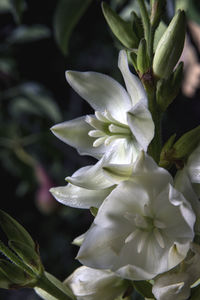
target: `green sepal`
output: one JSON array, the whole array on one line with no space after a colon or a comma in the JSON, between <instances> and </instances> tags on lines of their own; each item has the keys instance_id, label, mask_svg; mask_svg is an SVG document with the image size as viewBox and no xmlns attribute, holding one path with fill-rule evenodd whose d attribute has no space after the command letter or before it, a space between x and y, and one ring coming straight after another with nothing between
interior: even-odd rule
<instances>
[{"instance_id":1,"label":"green sepal","mask_svg":"<svg viewBox=\"0 0 200 300\"><path fill-rule=\"evenodd\" d=\"M28 232L26 231L22 225L21 225L14 219L6 213L4 211L0 210L0 226L7 236L8 240L13 240L21 242L25 244L34 249L35 249L35 243Z\"/></svg>"},{"instance_id":2,"label":"green sepal","mask_svg":"<svg viewBox=\"0 0 200 300\"><path fill-rule=\"evenodd\" d=\"M148 72L150 68L150 60L148 55L147 46L146 40L143 38L140 42L138 49L137 58L137 68L139 72L140 76L141 78L142 76L142 75Z\"/></svg>"},{"instance_id":3,"label":"green sepal","mask_svg":"<svg viewBox=\"0 0 200 300\"><path fill-rule=\"evenodd\" d=\"M199 143L200 141L200 125L195 128L187 132L179 138L177 142L175 143L173 147L173 151L172 156L174 160L186 160L189 156L195 149Z\"/></svg>"},{"instance_id":4,"label":"green sepal","mask_svg":"<svg viewBox=\"0 0 200 300\"><path fill-rule=\"evenodd\" d=\"M139 39L133 31L131 22L128 22L124 20L119 16L104 2L102 4L102 10L105 18L110 28L113 33L125 47L130 48L137 48L139 43Z\"/></svg>"},{"instance_id":5,"label":"green sepal","mask_svg":"<svg viewBox=\"0 0 200 300\"><path fill-rule=\"evenodd\" d=\"M0 288L7 289L9 289L12 284L12 283L7 277L5 274L5 273L0 267Z\"/></svg>"},{"instance_id":6,"label":"green sepal","mask_svg":"<svg viewBox=\"0 0 200 300\"><path fill-rule=\"evenodd\" d=\"M179 10L173 18L160 40L156 49L153 61L153 70L154 74L158 79L163 78L167 79L171 74L181 55L184 45L185 36L186 28L186 19L184 11Z\"/></svg>"},{"instance_id":7,"label":"green sepal","mask_svg":"<svg viewBox=\"0 0 200 300\"><path fill-rule=\"evenodd\" d=\"M159 107L162 112L166 111L167 107L171 104L176 97L179 92L180 87L182 82L183 68L183 62L180 62L175 70L171 76L167 79L161 79L157 82L156 97L157 103Z\"/></svg>"},{"instance_id":8,"label":"green sepal","mask_svg":"<svg viewBox=\"0 0 200 300\"><path fill-rule=\"evenodd\" d=\"M134 289L135 287L135 290L145 298L148 298L155 299L155 298L152 292L152 286L149 282L145 281L134 281L132 282Z\"/></svg>"},{"instance_id":9,"label":"green sepal","mask_svg":"<svg viewBox=\"0 0 200 300\"><path fill-rule=\"evenodd\" d=\"M44 270L43 266L41 262L39 254L36 248L35 251L33 248L26 244L22 242L10 240L8 243L11 249L15 251L20 258L22 259L25 264L31 268L34 272L38 274L42 274Z\"/></svg>"},{"instance_id":10,"label":"green sepal","mask_svg":"<svg viewBox=\"0 0 200 300\"><path fill-rule=\"evenodd\" d=\"M24 271L18 267L14 264L8 261L4 260L0 260L0 274L1 272L2 276L5 276L5 280L7 277L8 283L8 288L18 288L27 286L32 287L35 285L37 280L36 279L31 277ZM1 274L0 276L1 278Z\"/></svg>"},{"instance_id":11,"label":"green sepal","mask_svg":"<svg viewBox=\"0 0 200 300\"><path fill-rule=\"evenodd\" d=\"M137 55L135 51L127 51L128 59L129 61L133 66L136 71L138 69L137 66Z\"/></svg>"},{"instance_id":12,"label":"green sepal","mask_svg":"<svg viewBox=\"0 0 200 300\"><path fill-rule=\"evenodd\" d=\"M140 41L144 36L144 31L141 18L137 15L135 11L132 11L131 14L131 19L133 31L134 31Z\"/></svg>"},{"instance_id":13,"label":"green sepal","mask_svg":"<svg viewBox=\"0 0 200 300\"><path fill-rule=\"evenodd\" d=\"M166 0L151 0L150 5L151 3L151 12L150 21L151 25L155 30L159 24L160 21L166 5Z\"/></svg>"},{"instance_id":14,"label":"green sepal","mask_svg":"<svg viewBox=\"0 0 200 300\"><path fill-rule=\"evenodd\" d=\"M90 207L90 211L93 216L96 217L96 216L98 212L98 208L94 207Z\"/></svg>"},{"instance_id":15,"label":"green sepal","mask_svg":"<svg viewBox=\"0 0 200 300\"><path fill-rule=\"evenodd\" d=\"M172 148L176 137L176 134L173 134L167 141L164 145L161 151L160 158L159 166L160 166L164 168L169 169L172 165L173 164L169 159L169 155L171 150L173 152Z\"/></svg>"}]
</instances>

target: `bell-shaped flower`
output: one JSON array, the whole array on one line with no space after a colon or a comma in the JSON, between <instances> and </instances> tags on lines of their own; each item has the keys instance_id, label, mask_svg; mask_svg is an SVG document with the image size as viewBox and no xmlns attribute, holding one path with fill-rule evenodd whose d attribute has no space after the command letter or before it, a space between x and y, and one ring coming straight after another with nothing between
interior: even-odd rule
<instances>
[{"instance_id":1,"label":"bell-shaped flower","mask_svg":"<svg viewBox=\"0 0 200 300\"><path fill-rule=\"evenodd\" d=\"M173 187L173 179L167 170L158 167L152 158L143 152L133 166L132 176L126 181L122 181L109 195L103 202L91 227L85 235L84 240L80 248L77 258L86 266L99 269L110 269L115 272L123 278L134 280L142 280L154 278L155 276L172 268L185 258L189 248L190 242L193 241L194 235L193 229L195 221L195 215L190 204L181 193Z\"/></svg>"},{"instance_id":2,"label":"bell-shaped flower","mask_svg":"<svg viewBox=\"0 0 200 300\"><path fill-rule=\"evenodd\" d=\"M128 282L115 275L114 273L108 270L99 270L86 267L82 266L77 269L64 281L65 285L70 287L77 300L114 300L119 297L123 295L126 291L128 287Z\"/></svg>"},{"instance_id":3,"label":"bell-shaped flower","mask_svg":"<svg viewBox=\"0 0 200 300\"><path fill-rule=\"evenodd\" d=\"M154 124L150 113L147 108L147 98L143 87L139 79L129 71L126 51L121 51L119 55L119 67L123 76L126 85L127 91L116 81L109 76L93 72L81 72L67 71L66 76L67 80L77 93L87 101L95 109L95 114L79 118L56 125L51 128L52 132L59 138L66 143L76 148L80 154L90 155L100 160L93 166L89 166L82 168L73 174L73 176L66 178L69 183L67 186L54 188L50 190L55 198L62 203L73 207L88 208L92 206L99 207L103 201L113 188L115 183L105 176L102 167L108 164L132 164L137 158L139 153L142 149L146 151L148 146L152 139L154 134Z\"/></svg>"},{"instance_id":4,"label":"bell-shaped flower","mask_svg":"<svg viewBox=\"0 0 200 300\"><path fill-rule=\"evenodd\" d=\"M157 300L188 300L191 292L191 287L200 277L200 246L192 243L191 246L191 250L186 258L183 262L171 270L165 273L158 276L154 279L154 283L152 291L155 296Z\"/></svg>"},{"instance_id":5,"label":"bell-shaped flower","mask_svg":"<svg viewBox=\"0 0 200 300\"><path fill-rule=\"evenodd\" d=\"M150 113L147 107L147 97L143 87L139 79L130 72L127 59L126 52L122 50L119 55L119 60L118 64L126 85L127 91L116 81L110 77L106 75L94 72L86 72L66 71L66 78L68 82L76 92L90 104L95 111L95 115L89 115L85 116L53 126L51 129L56 136L66 143L76 148L80 154L90 155L98 159L113 148L113 144L119 143L118 158L120 162L120 155L125 152L131 162L136 159L138 151L143 149L145 152L154 135L154 124Z\"/></svg>"}]
</instances>

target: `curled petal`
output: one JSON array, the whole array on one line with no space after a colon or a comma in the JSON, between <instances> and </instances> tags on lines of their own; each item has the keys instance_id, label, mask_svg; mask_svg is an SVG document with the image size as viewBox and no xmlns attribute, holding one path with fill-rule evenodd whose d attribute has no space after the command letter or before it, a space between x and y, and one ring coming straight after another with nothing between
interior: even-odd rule
<instances>
[{"instance_id":1,"label":"curled petal","mask_svg":"<svg viewBox=\"0 0 200 300\"><path fill-rule=\"evenodd\" d=\"M138 77L132 74L129 69L128 64L127 56L125 51L123 49L119 54L118 66L123 76L126 86L128 92L130 96L132 101L132 105L134 105L140 101L142 100L143 103L146 107L147 105L147 97L144 89L141 82Z\"/></svg>"},{"instance_id":2,"label":"curled petal","mask_svg":"<svg viewBox=\"0 0 200 300\"><path fill-rule=\"evenodd\" d=\"M94 72L86 72L66 71L66 78L68 82L76 92L90 104L93 108L93 109L101 112L108 111L112 114L112 116L123 123L126 122L126 111L130 109L131 103L129 96L124 88L116 81L110 77L106 75Z\"/></svg>"}]
</instances>

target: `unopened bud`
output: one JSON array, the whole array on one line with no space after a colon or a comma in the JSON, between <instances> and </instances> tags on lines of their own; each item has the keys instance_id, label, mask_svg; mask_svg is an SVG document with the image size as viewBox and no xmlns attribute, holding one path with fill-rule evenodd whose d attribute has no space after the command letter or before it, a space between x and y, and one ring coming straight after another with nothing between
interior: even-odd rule
<instances>
[{"instance_id":1,"label":"unopened bud","mask_svg":"<svg viewBox=\"0 0 200 300\"><path fill-rule=\"evenodd\" d=\"M166 4L166 0L151 0L151 13L150 20L152 27L156 28L158 26L163 12Z\"/></svg>"},{"instance_id":2,"label":"unopened bud","mask_svg":"<svg viewBox=\"0 0 200 300\"><path fill-rule=\"evenodd\" d=\"M149 70L150 66L150 60L147 51L147 46L145 38L144 40L143 38L140 42L138 50L137 59L137 68L141 76L147 72Z\"/></svg>"},{"instance_id":3,"label":"unopened bud","mask_svg":"<svg viewBox=\"0 0 200 300\"><path fill-rule=\"evenodd\" d=\"M156 50L153 62L153 72L157 78L167 78L172 74L173 70L179 59L183 49L185 37L186 25L186 20L184 11L179 10L174 17L170 23L164 34L161 38L156 49Z\"/></svg>"},{"instance_id":4,"label":"unopened bud","mask_svg":"<svg viewBox=\"0 0 200 300\"><path fill-rule=\"evenodd\" d=\"M137 48L139 41L139 40L135 33L133 32L131 22L128 22L124 20L119 16L104 2L102 4L102 8L104 16L109 26L113 33L125 47L130 48Z\"/></svg>"},{"instance_id":5,"label":"unopened bud","mask_svg":"<svg viewBox=\"0 0 200 300\"><path fill-rule=\"evenodd\" d=\"M160 110L164 112L167 108L173 101L176 97L179 91L181 85L183 72L183 64L181 61L178 66L175 70L173 74L167 79L160 79L157 84L156 97L157 102L159 106Z\"/></svg>"}]
</instances>

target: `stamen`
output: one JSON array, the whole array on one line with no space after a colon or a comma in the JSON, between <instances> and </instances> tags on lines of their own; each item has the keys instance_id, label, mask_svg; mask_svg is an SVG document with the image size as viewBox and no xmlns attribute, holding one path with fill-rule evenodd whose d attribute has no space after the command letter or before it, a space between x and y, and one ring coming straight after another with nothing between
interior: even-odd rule
<instances>
[{"instance_id":1,"label":"stamen","mask_svg":"<svg viewBox=\"0 0 200 300\"><path fill-rule=\"evenodd\" d=\"M144 233L141 233L139 242L138 243L137 248L137 252L140 253L141 253L142 249L143 248L148 234L146 232L142 232Z\"/></svg>"},{"instance_id":2,"label":"stamen","mask_svg":"<svg viewBox=\"0 0 200 300\"><path fill-rule=\"evenodd\" d=\"M128 236L125 240L125 243L128 243L132 241L140 231L140 230L137 229L130 234Z\"/></svg>"},{"instance_id":3,"label":"stamen","mask_svg":"<svg viewBox=\"0 0 200 300\"><path fill-rule=\"evenodd\" d=\"M106 119L113 123L118 123L118 121L114 118L112 116L108 111L105 111L103 114Z\"/></svg>"},{"instance_id":4,"label":"stamen","mask_svg":"<svg viewBox=\"0 0 200 300\"><path fill-rule=\"evenodd\" d=\"M109 123L110 123L106 117L100 112L99 111L95 111L95 115L98 120L102 122Z\"/></svg>"},{"instance_id":5,"label":"stamen","mask_svg":"<svg viewBox=\"0 0 200 300\"><path fill-rule=\"evenodd\" d=\"M104 123L103 123L97 119L88 115L87 114L85 121L91 126L98 130L103 131L105 130L105 126Z\"/></svg>"},{"instance_id":6,"label":"stamen","mask_svg":"<svg viewBox=\"0 0 200 300\"><path fill-rule=\"evenodd\" d=\"M98 147L99 146L105 142L106 137L101 137L97 139L96 139L93 144L94 147Z\"/></svg>"},{"instance_id":7,"label":"stamen","mask_svg":"<svg viewBox=\"0 0 200 300\"><path fill-rule=\"evenodd\" d=\"M163 229L167 227L164 223L160 221L155 219L154 222L154 226L160 229Z\"/></svg>"},{"instance_id":8,"label":"stamen","mask_svg":"<svg viewBox=\"0 0 200 300\"><path fill-rule=\"evenodd\" d=\"M105 146L108 146L110 143L119 138L119 136L117 135L113 135L115 136L110 136L106 138L105 142Z\"/></svg>"},{"instance_id":9,"label":"stamen","mask_svg":"<svg viewBox=\"0 0 200 300\"><path fill-rule=\"evenodd\" d=\"M161 248L164 248L165 246L164 240L161 233L160 232L158 228L154 228L153 232L156 239L158 243Z\"/></svg>"},{"instance_id":10,"label":"stamen","mask_svg":"<svg viewBox=\"0 0 200 300\"><path fill-rule=\"evenodd\" d=\"M104 132L103 132L99 130L92 130L88 132L88 135L91 137L101 137L105 136Z\"/></svg>"},{"instance_id":11,"label":"stamen","mask_svg":"<svg viewBox=\"0 0 200 300\"><path fill-rule=\"evenodd\" d=\"M111 133L119 133L126 134L130 134L130 130L126 128L121 127L113 124L110 124L108 128Z\"/></svg>"}]
</instances>

